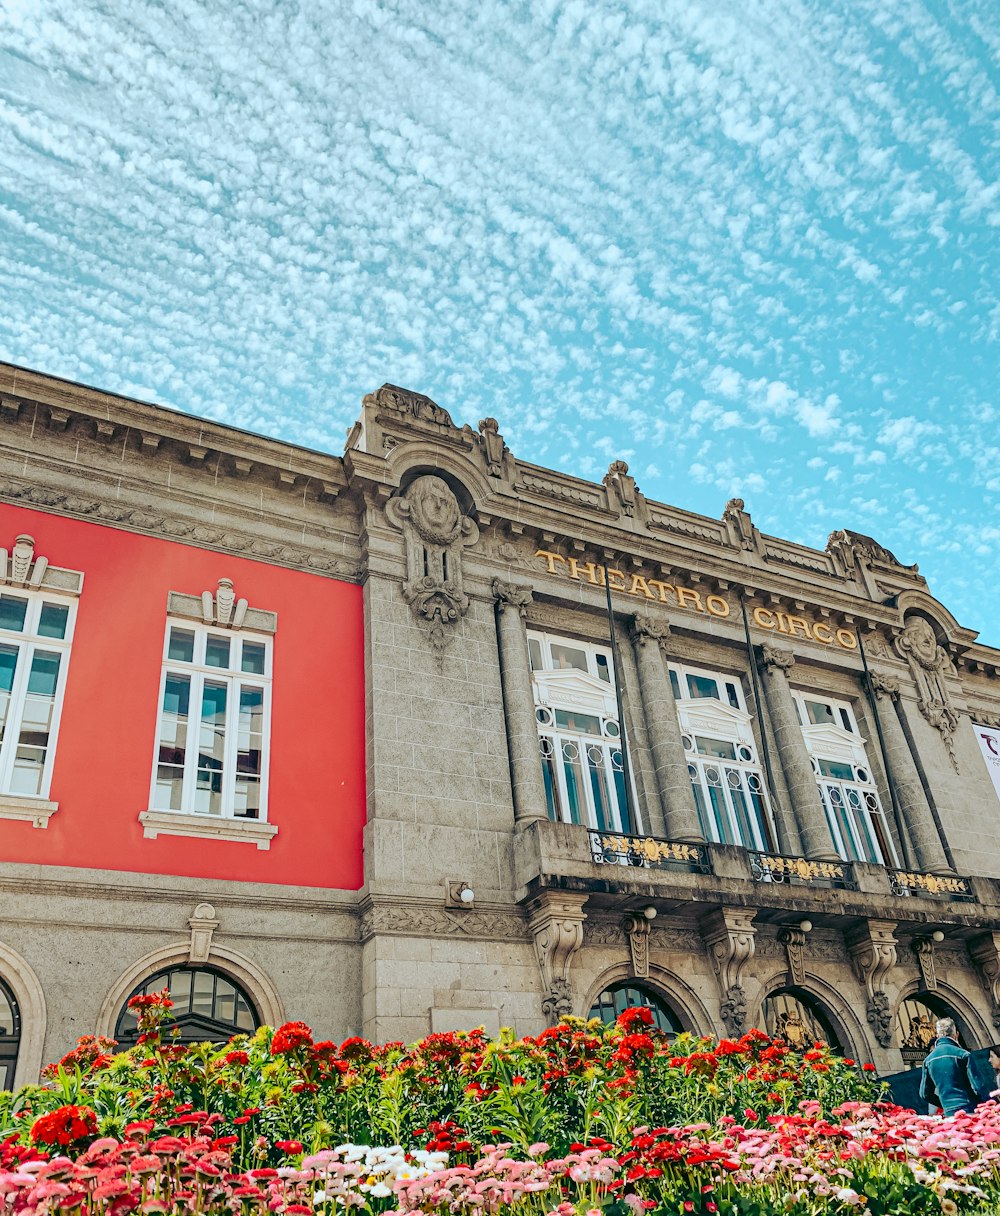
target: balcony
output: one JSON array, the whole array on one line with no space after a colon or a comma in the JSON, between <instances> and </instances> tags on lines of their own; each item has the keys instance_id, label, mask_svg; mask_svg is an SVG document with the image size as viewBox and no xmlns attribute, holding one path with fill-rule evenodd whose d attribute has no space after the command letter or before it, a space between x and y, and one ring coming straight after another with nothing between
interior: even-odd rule
<instances>
[{"instance_id":1,"label":"balcony","mask_svg":"<svg viewBox=\"0 0 1000 1216\"><path fill-rule=\"evenodd\" d=\"M545 889L589 892L596 904L617 905L621 899L656 899L664 906L690 906L691 912L723 905L770 910L777 921L786 913L824 914L830 923L865 916L888 920L963 923L971 928L1000 927L1000 880L900 871L866 863L818 860L751 851L735 846L667 840L615 832L600 832L579 826L536 819L520 827L515 838L515 869L519 900L525 900Z\"/></svg>"}]
</instances>

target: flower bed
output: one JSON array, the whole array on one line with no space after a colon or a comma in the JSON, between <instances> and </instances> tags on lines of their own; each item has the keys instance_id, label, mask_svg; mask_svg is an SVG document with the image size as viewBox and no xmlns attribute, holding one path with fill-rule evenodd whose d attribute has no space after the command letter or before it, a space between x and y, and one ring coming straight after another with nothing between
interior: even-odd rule
<instances>
[{"instance_id":1,"label":"flower bed","mask_svg":"<svg viewBox=\"0 0 1000 1216\"><path fill-rule=\"evenodd\" d=\"M488 1040L482 1033L432 1035L416 1044L316 1043L302 1022L235 1038L225 1046L180 1044L163 1032L170 1001L163 995L139 998L141 1043L118 1055L109 1041L87 1038L46 1074L46 1084L0 1096L0 1213L76 1212L90 1216L192 1212L315 1212L484 1213L499 1216L630 1216L680 1214L848 1213L1000 1213L1000 1109L993 1103L946 1121L882 1105L870 1069L835 1057L820 1043L801 1055L755 1031L734 1042L691 1038L668 1041L649 1026L646 1010L628 1010L613 1027L571 1019L532 1038Z\"/></svg>"}]
</instances>

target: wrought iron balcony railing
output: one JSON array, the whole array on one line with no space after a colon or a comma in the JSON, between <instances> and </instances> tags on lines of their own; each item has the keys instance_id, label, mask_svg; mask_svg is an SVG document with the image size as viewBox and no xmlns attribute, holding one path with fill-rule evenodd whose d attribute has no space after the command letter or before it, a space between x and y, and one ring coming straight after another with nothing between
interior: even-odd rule
<instances>
[{"instance_id":1,"label":"wrought iron balcony railing","mask_svg":"<svg viewBox=\"0 0 1000 1216\"><path fill-rule=\"evenodd\" d=\"M690 872L711 873L711 866L707 849L701 844L668 841L646 836L625 835L618 833L590 831L591 852L594 862L660 869L680 869Z\"/></svg>"},{"instance_id":2,"label":"wrought iron balcony railing","mask_svg":"<svg viewBox=\"0 0 1000 1216\"><path fill-rule=\"evenodd\" d=\"M890 889L895 896L928 896L935 898L950 900L969 901L975 900L976 896L969 878L956 875L941 875L917 872L888 870Z\"/></svg>"},{"instance_id":3,"label":"wrought iron balcony railing","mask_svg":"<svg viewBox=\"0 0 1000 1216\"><path fill-rule=\"evenodd\" d=\"M791 885L857 890L857 884L850 863L839 861L824 861L754 852L749 854L752 877L757 881Z\"/></svg>"}]
</instances>

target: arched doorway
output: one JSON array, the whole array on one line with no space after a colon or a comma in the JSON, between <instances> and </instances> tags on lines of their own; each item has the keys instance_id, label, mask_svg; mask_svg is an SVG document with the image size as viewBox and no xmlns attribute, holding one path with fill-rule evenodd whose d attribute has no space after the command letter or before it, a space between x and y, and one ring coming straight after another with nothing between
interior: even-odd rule
<instances>
[{"instance_id":1,"label":"arched doorway","mask_svg":"<svg viewBox=\"0 0 1000 1216\"><path fill-rule=\"evenodd\" d=\"M0 979L0 1090L14 1089L14 1078L21 1036L20 1012L13 994L4 982Z\"/></svg>"},{"instance_id":2,"label":"arched doorway","mask_svg":"<svg viewBox=\"0 0 1000 1216\"><path fill-rule=\"evenodd\" d=\"M907 997L899 1004L896 1017L896 1033L905 1068L914 1068L919 1066L936 1041L935 1024L939 1018L951 1018L958 1028L960 1045L972 1051L977 1045L970 1038L968 1029L963 1020L948 1003L936 994L922 991Z\"/></svg>"},{"instance_id":3,"label":"arched doorway","mask_svg":"<svg viewBox=\"0 0 1000 1216\"><path fill-rule=\"evenodd\" d=\"M824 1006L812 995L800 988L789 987L774 991L764 1001L762 1011L764 1028L771 1037L781 1039L796 1051L810 1049L815 1042L824 1042L836 1053L842 1053L843 1047L829 1015Z\"/></svg>"},{"instance_id":4,"label":"arched doorway","mask_svg":"<svg viewBox=\"0 0 1000 1216\"><path fill-rule=\"evenodd\" d=\"M129 997L160 992L166 988L173 1003L173 1020L167 1029L180 1029L179 1039L183 1042L213 1041L222 1043L237 1033L253 1033L260 1023L256 1009L248 994L233 980L214 968L179 965L161 970L146 980L131 993ZM138 1038L137 1020L125 1001L118 1018L114 1036L123 1047L131 1046Z\"/></svg>"},{"instance_id":5,"label":"arched doorway","mask_svg":"<svg viewBox=\"0 0 1000 1216\"><path fill-rule=\"evenodd\" d=\"M621 1013L628 1008L643 1007L650 1009L654 1026L668 1036L673 1037L680 1033L683 1028L680 1019L671 1007L662 998L645 987L627 981L609 986L598 995L589 1012L589 1018L599 1018L606 1024L613 1024Z\"/></svg>"}]
</instances>

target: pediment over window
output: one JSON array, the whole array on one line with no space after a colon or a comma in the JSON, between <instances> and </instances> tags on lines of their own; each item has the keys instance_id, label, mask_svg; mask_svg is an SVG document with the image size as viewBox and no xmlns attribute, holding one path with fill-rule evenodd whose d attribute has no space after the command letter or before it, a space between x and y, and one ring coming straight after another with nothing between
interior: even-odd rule
<instances>
[{"instance_id":1,"label":"pediment over window","mask_svg":"<svg viewBox=\"0 0 1000 1216\"><path fill-rule=\"evenodd\" d=\"M614 689L601 679L575 669L552 671L537 670L533 674L536 705L571 707L580 711L617 719L617 707Z\"/></svg>"},{"instance_id":2,"label":"pediment over window","mask_svg":"<svg viewBox=\"0 0 1000 1216\"><path fill-rule=\"evenodd\" d=\"M690 733L714 736L719 735L725 738L736 738L752 742L751 715L745 712L715 700L706 698L702 700L678 702L678 715L683 729Z\"/></svg>"}]
</instances>

